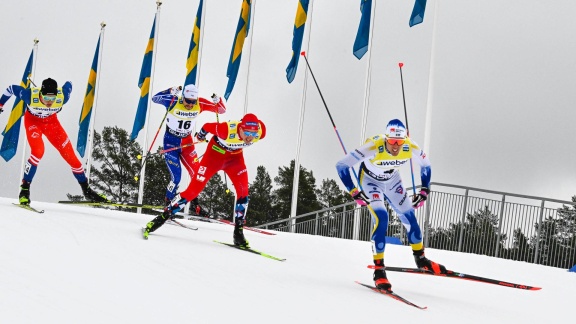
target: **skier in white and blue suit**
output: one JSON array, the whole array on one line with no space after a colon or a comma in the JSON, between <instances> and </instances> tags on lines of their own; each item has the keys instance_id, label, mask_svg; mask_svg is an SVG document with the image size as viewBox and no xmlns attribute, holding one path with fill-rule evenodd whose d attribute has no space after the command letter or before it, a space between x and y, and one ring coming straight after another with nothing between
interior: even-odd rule
<instances>
[{"instance_id":1,"label":"skier in white and blue suit","mask_svg":"<svg viewBox=\"0 0 576 324\"><path fill-rule=\"evenodd\" d=\"M423 150L412 140L408 136L404 125L399 119L393 119L387 125L385 134L376 135L367 139L365 144L349 153L337 163L336 168L343 183L357 203L362 206L367 206L371 213L374 226L371 237L373 252L373 260L375 265L374 278L376 288L391 291L391 285L386 276L384 261L385 239L387 231L389 217L385 204L385 199L396 212L407 232L408 240L412 248L416 263L419 268L436 273L446 273L445 267L428 259L424 256L424 249L421 230L415 216L415 209L423 205L429 193L429 187L431 176L431 164ZM412 158L417 161L420 166L420 173L422 186L419 193L412 197L411 203L407 198L407 192L403 184L398 169ZM355 186L351 176L350 169L360 162L359 177L360 187ZM367 190L367 196L362 190Z\"/></svg>"}]
</instances>

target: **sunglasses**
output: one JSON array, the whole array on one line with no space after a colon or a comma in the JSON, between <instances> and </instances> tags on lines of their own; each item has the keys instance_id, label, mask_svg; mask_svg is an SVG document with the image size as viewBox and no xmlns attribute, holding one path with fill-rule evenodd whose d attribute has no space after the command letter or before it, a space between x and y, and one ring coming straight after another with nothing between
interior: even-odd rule
<instances>
[{"instance_id":1,"label":"sunglasses","mask_svg":"<svg viewBox=\"0 0 576 324\"><path fill-rule=\"evenodd\" d=\"M190 105L190 104L194 105L196 104L198 100L196 99L188 99L184 97L183 100L185 103Z\"/></svg>"},{"instance_id":2,"label":"sunglasses","mask_svg":"<svg viewBox=\"0 0 576 324\"><path fill-rule=\"evenodd\" d=\"M258 131L248 131L244 130L244 133L246 137L256 137L258 135Z\"/></svg>"},{"instance_id":3,"label":"sunglasses","mask_svg":"<svg viewBox=\"0 0 576 324\"><path fill-rule=\"evenodd\" d=\"M46 101L55 101L57 96L55 95L45 95L41 94L43 100Z\"/></svg>"},{"instance_id":4,"label":"sunglasses","mask_svg":"<svg viewBox=\"0 0 576 324\"><path fill-rule=\"evenodd\" d=\"M387 138L386 141L388 144L393 145L400 145L404 144L405 140L403 139L391 138Z\"/></svg>"}]
</instances>

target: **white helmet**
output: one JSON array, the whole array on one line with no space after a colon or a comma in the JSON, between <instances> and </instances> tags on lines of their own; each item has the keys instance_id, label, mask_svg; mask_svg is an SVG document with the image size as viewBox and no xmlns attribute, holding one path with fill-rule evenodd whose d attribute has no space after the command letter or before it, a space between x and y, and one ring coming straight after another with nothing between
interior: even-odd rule
<instances>
[{"instance_id":1,"label":"white helmet","mask_svg":"<svg viewBox=\"0 0 576 324\"><path fill-rule=\"evenodd\" d=\"M198 99L199 90L198 89L194 84L189 84L184 87L183 96L184 98L189 99Z\"/></svg>"},{"instance_id":2,"label":"white helmet","mask_svg":"<svg viewBox=\"0 0 576 324\"><path fill-rule=\"evenodd\" d=\"M407 134L406 129L404 125L401 121L397 119L394 119L388 122L386 129L385 136L389 138L406 138Z\"/></svg>"}]
</instances>

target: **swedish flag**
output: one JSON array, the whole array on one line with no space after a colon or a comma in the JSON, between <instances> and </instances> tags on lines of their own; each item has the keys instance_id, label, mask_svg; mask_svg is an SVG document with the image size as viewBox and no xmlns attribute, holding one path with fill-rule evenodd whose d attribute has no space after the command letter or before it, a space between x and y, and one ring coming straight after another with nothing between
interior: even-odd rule
<instances>
[{"instance_id":1,"label":"swedish flag","mask_svg":"<svg viewBox=\"0 0 576 324\"><path fill-rule=\"evenodd\" d=\"M368 49L370 34L370 29L372 0L361 0L361 4L360 8L361 12L361 18L356 37L353 47L353 52L354 56L360 59L364 56Z\"/></svg>"},{"instance_id":2,"label":"swedish flag","mask_svg":"<svg viewBox=\"0 0 576 324\"><path fill-rule=\"evenodd\" d=\"M196 84L197 74L198 59L200 44L201 25L203 2L203 0L200 0L198 8L195 22L191 39L187 57L186 66L187 72L185 80L184 85L191 84Z\"/></svg>"},{"instance_id":3,"label":"swedish flag","mask_svg":"<svg viewBox=\"0 0 576 324\"><path fill-rule=\"evenodd\" d=\"M17 95L15 98L15 102L10 115L5 129L2 134L4 136L0 150L0 155L5 161L9 161L15 154L18 146L18 142L20 131L21 118L25 111L25 102L21 100ZM24 88L28 88L30 84L30 78L32 74L32 70L34 54L34 50L31 51L20 85Z\"/></svg>"},{"instance_id":4,"label":"swedish flag","mask_svg":"<svg viewBox=\"0 0 576 324\"><path fill-rule=\"evenodd\" d=\"M234 87L240 64L242 51L245 38L247 37L249 31L249 27L251 11L251 0L243 0L241 12L236 32L230 57L227 72L228 82L224 96L227 101Z\"/></svg>"},{"instance_id":5,"label":"swedish flag","mask_svg":"<svg viewBox=\"0 0 576 324\"><path fill-rule=\"evenodd\" d=\"M97 77L98 60L99 56L100 38L102 37L99 37L90 72L87 86L83 104L79 121L79 130L78 135L77 150L82 158L84 157L86 148L88 133L90 126L91 114L92 112L95 94Z\"/></svg>"},{"instance_id":6,"label":"swedish flag","mask_svg":"<svg viewBox=\"0 0 576 324\"><path fill-rule=\"evenodd\" d=\"M140 132L143 128L145 123L147 112L148 100L150 88L150 82L152 66L153 53L156 17L155 15L154 21L147 46L145 52L141 69L138 85L141 90L141 92L136 115L130 139L135 140Z\"/></svg>"},{"instance_id":7,"label":"swedish flag","mask_svg":"<svg viewBox=\"0 0 576 324\"><path fill-rule=\"evenodd\" d=\"M296 74L298 64L300 55L305 28L305 24L307 20L307 13L309 2L309 0L299 0L298 6L295 18L293 35L292 48L292 57L286 70L286 76L289 83L293 81Z\"/></svg>"},{"instance_id":8,"label":"swedish flag","mask_svg":"<svg viewBox=\"0 0 576 324\"><path fill-rule=\"evenodd\" d=\"M413 10L410 18L409 25L411 27L418 24L422 23L424 18L425 9L427 1L428 0L415 0L415 2Z\"/></svg>"}]
</instances>

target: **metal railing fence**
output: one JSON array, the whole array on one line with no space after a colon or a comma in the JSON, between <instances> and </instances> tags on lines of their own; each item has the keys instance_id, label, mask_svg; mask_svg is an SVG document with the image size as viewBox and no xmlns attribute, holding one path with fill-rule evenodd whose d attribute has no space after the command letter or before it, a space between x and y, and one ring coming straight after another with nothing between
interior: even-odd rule
<instances>
[{"instance_id":1,"label":"metal railing fence","mask_svg":"<svg viewBox=\"0 0 576 324\"><path fill-rule=\"evenodd\" d=\"M423 232L425 246L440 249L478 254L563 268L569 268L576 264L576 202L522 195L440 183L432 183L432 189L425 207L416 211L416 216ZM370 213L366 207L360 208L353 202L340 205L286 219L265 224L258 227L281 231L357 240L370 241L372 222ZM395 212L389 211L390 217L388 231L388 236L399 238L403 244L407 245L406 233ZM462 193L443 192L447 189L464 191ZM518 199L527 202L523 203L508 201ZM438 191L439 187L445 187L444 191Z\"/></svg>"}]
</instances>

